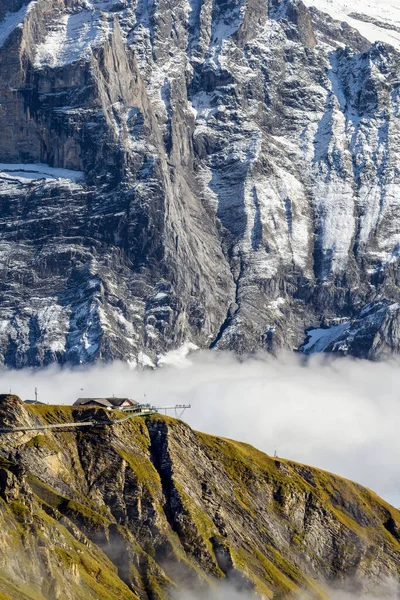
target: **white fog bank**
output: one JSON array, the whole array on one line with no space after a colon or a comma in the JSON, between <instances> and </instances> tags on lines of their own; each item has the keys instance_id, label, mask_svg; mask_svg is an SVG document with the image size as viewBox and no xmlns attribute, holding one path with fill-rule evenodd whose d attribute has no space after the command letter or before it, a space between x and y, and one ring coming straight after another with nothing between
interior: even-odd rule
<instances>
[{"instance_id":1,"label":"white fog bank","mask_svg":"<svg viewBox=\"0 0 400 600\"><path fill-rule=\"evenodd\" d=\"M273 454L275 448L279 456L322 468L364 484L396 506L400 506L400 474L398 466L400 455L400 437L398 431L400 419L400 363L373 363L348 359L328 360L316 357L306 364L296 355L287 355L277 359L264 356L240 362L231 355L212 352L192 354L184 366L163 368L155 371L138 371L120 363L77 370L61 369L54 367L39 371L0 371L0 392L13 392L25 399L33 397L35 385L39 390L39 400L52 403L72 403L78 396L129 396L141 402L156 404L191 403L192 407L183 417L192 427L210 433L248 442L269 454Z\"/></svg>"}]
</instances>

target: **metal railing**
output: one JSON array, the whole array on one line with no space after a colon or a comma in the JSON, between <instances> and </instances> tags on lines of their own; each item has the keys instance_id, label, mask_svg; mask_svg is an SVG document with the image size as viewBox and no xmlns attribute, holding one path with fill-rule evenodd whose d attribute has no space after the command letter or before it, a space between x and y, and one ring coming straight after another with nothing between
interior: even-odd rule
<instances>
[{"instance_id":1,"label":"metal railing","mask_svg":"<svg viewBox=\"0 0 400 600\"><path fill-rule=\"evenodd\" d=\"M168 410L175 410L176 415L178 410L181 410L179 418L187 408L191 408L191 405L180 405L156 407L149 405L137 405L135 406L123 408L123 412L129 412L129 416L114 420L93 420L44 425L39 426L15 427L0 427L0 433L11 433L18 432L37 431L55 429L81 428L88 427L99 427L110 426L124 422L136 417L140 417L147 416L158 413L160 409L167 411Z\"/></svg>"},{"instance_id":2,"label":"metal railing","mask_svg":"<svg viewBox=\"0 0 400 600\"><path fill-rule=\"evenodd\" d=\"M123 412L127 412L136 413L141 411L145 414L151 414L158 413L164 410L165 416L168 411L174 411L176 418L181 418L186 409L190 409L192 405L188 404L165 405L163 406L154 406L150 404L140 404L135 406L124 407L121 409Z\"/></svg>"}]
</instances>

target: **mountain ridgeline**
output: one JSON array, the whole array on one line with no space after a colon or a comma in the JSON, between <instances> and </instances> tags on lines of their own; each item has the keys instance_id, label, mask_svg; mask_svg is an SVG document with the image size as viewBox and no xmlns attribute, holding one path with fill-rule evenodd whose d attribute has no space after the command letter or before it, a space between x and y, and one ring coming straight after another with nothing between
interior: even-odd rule
<instances>
[{"instance_id":1,"label":"mountain ridgeline","mask_svg":"<svg viewBox=\"0 0 400 600\"><path fill-rule=\"evenodd\" d=\"M0 362L13 367L119 359L149 365L157 364L160 356L187 343L202 348L230 349L242 353L302 348L307 328L331 328L320 349L379 360L400 351L399 265L400 55L396 48L381 42L370 43L353 28L295 0L38 0L2 0L0 7L0 266Z\"/></svg>"},{"instance_id":2,"label":"mountain ridgeline","mask_svg":"<svg viewBox=\"0 0 400 600\"><path fill-rule=\"evenodd\" d=\"M400 512L361 486L323 471L264 454L245 444L196 432L183 422L159 415L93 428L0 433L0 600L164 600L190 596L206 597L224 583L232 593L237 590L247 599L327 599L329 588L362 596L400 580ZM0 428L32 427L90 419L109 421L111 415L104 409L24 404L17 396L1 395L0 400Z\"/></svg>"}]
</instances>

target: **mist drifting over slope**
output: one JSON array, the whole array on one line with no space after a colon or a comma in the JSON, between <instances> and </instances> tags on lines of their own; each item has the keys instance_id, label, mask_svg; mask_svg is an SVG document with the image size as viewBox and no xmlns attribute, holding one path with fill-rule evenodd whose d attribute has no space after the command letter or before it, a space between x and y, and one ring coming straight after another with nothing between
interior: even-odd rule
<instances>
[{"instance_id":1,"label":"mist drifting over slope","mask_svg":"<svg viewBox=\"0 0 400 600\"><path fill-rule=\"evenodd\" d=\"M239 591L228 584L224 583L216 586L215 590L210 594L200 595L190 590L186 590L181 594L174 596L174 600L257 600L256 596L248 592ZM397 600L399 597L399 586L394 582L389 582L385 585L383 585L372 594L367 595L347 592L326 587L325 590L330 600ZM303 599L300 595L300 600L306 600L310 597L305 595Z\"/></svg>"},{"instance_id":2,"label":"mist drifting over slope","mask_svg":"<svg viewBox=\"0 0 400 600\"><path fill-rule=\"evenodd\" d=\"M38 371L1 371L0 376L0 389L5 392L11 390L25 399L33 397L35 385L39 390L39 400L56 404L71 403L78 397L120 395L155 404L191 403L192 408L183 416L192 427L210 433L248 442L269 454L275 450L279 456L325 469L364 484L396 506L400 506L400 475L398 471L398 458L400 454L400 438L397 433L400 414L400 371L398 363L374 363L347 359L329 360L316 357L306 363L301 358L289 354L276 359L263 355L241 361L227 353L204 352L192 355L177 365L151 371L139 371L121 363L94 366L83 370L72 370L53 367Z\"/></svg>"}]
</instances>

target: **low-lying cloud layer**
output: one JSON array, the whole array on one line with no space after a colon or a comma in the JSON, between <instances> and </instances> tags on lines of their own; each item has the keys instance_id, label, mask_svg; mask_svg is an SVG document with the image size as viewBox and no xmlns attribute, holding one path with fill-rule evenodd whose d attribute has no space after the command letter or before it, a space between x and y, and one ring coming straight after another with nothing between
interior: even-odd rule
<instances>
[{"instance_id":1,"label":"low-lying cloud layer","mask_svg":"<svg viewBox=\"0 0 400 600\"><path fill-rule=\"evenodd\" d=\"M232 355L206 352L193 355L183 365L141 372L119 363L80 370L61 369L53 367L40 371L1 371L0 376L0 390L6 392L10 390L24 398L32 398L35 386L39 387L39 400L53 403L72 403L78 396L96 396L121 395L156 404L192 403L192 410L185 412L185 420L196 429L248 442L271 455L275 450L279 456L320 467L357 481L371 488L396 506L400 506L400 476L398 465L400 454L400 437L398 433L400 418L400 371L398 363L372 363L347 359L328 360L317 357L306 363L294 354L275 359L267 356L251 358L241 363Z\"/></svg>"},{"instance_id":2,"label":"low-lying cloud layer","mask_svg":"<svg viewBox=\"0 0 400 600\"><path fill-rule=\"evenodd\" d=\"M368 594L361 592L350 592L343 589L339 590L325 585L321 582L321 588L330 600L398 600L400 591L398 582L388 581L380 584L375 590ZM174 595L174 600L257 600L258 596L249 592L239 591L227 582L216 583L213 590L202 594L191 590L185 590ZM341 582L342 587L348 589L355 589L351 581ZM296 596L299 600L310 600L311 596L304 591L304 595ZM294 600L294 596L290 596L286 600Z\"/></svg>"}]
</instances>

